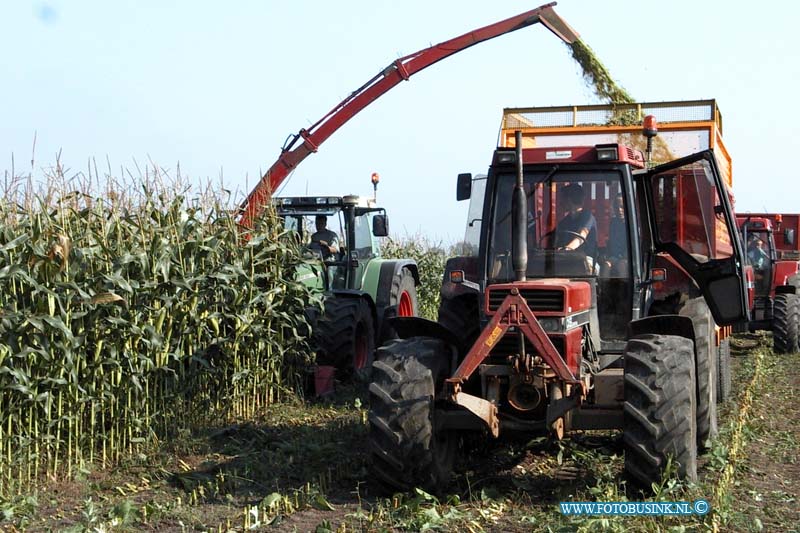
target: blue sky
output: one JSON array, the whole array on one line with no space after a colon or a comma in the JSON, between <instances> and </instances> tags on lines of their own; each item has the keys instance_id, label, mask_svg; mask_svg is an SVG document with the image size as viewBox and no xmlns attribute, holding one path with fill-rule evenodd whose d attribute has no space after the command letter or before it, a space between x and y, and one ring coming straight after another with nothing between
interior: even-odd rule
<instances>
[{"instance_id":1,"label":"blue sky","mask_svg":"<svg viewBox=\"0 0 800 533\"><path fill-rule=\"evenodd\" d=\"M55 162L56 153L73 173L86 168L88 158L111 162L114 169L152 162L174 172L177 163L193 180L222 179L225 186L243 195L277 156L286 136L314 123L336 103L398 57L539 5L528 2L381 0L267 2L154 1L0 0L0 73L0 170L10 170L13 153L17 170L27 172L35 133L36 137L34 176ZM459 53L396 87L352 120L298 167L283 194L370 194L370 173L381 173L380 201L389 210L393 235L424 234L435 240L456 241L463 235L467 205L455 203L455 178L459 172L484 173L495 145L503 107L597 103L563 44L538 24ZM748 4L720 1L562 0L555 10L578 31L623 86L640 101L716 98L724 116L724 137L734 161L734 189L737 211L800 211L800 179L790 159L800 151L796 95L800 73L795 35L800 3L762 2L756 12Z\"/></svg>"}]
</instances>

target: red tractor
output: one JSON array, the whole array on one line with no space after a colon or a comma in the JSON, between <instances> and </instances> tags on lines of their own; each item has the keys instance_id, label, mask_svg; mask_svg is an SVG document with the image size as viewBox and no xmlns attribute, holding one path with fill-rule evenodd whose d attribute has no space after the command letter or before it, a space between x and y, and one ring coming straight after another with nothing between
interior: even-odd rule
<instances>
[{"instance_id":1,"label":"red tractor","mask_svg":"<svg viewBox=\"0 0 800 533\"><path fill-rule=\"evenodd\" d=\"M469 226L480 235L474 255L449 259L446 268L438 323L414 317L392 319L399 338L380 348L372 371L370 419L371 478L382 488L393 491L419 486L434 491L447 485L455 455L467 436L550 432L559 439L571 430L622 429L627 474L646 487L659 480L669 457L676 459L681 476L693 480L697 474L697 452L717 431L718 356L714 325L727 326L748 319L742 250L728 193L711 149L647 170L644 153L620 143L587 146L525 147L518 132L513 146L496 149L487 177L458 176L457 198L481 206Z\"/></svg>"},{"instance_id":2,"label":"red tractor","mask_svg":"<svg viewBox=\"0 0 800 533\"><path fill-rule=\"evenodd\" d=\"M783 220L781 215L774 216L754 214L738 214L737 218L742 240L746 247L747 264L752 268L753 279L749 281L751 313L750 331L769 330L773 332L774 350L778 353L793 353L799 350L798 342L800 315L800 264L796 256L792 259L783 249L780 254L776 246L776 233L780 236L783 246L793 247L795 243L794 230L788 228L781 232L775 227Z\"/></svg>"}]
</instances>

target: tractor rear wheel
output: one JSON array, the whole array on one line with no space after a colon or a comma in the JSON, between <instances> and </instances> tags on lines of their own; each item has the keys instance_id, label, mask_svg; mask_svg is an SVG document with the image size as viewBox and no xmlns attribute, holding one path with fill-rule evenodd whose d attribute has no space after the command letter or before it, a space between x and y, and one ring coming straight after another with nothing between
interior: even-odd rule
<instances>
[{"instance_id":1,"label":"tractor rear wheel","mask_svg":"<svg viewBox=\"0 0 800 533\"><path fill-rule=\"evenodd\" d=\"M718 389L717 400L719 404L725 402L730 398L732 387L731 362L730 345L730 336L721 341L718 348Z\"/></svg>"},{"instance_id":2,"label":"tractor rear wheel","mask_svg":"<svg viewBox=\"0 0 800 533\"><path fill-rule=\"evenodd\" d=\"M798 297L793 294L782 293L777 295L774 300L773 311L773 337L774 351L779 354L795 353L798 349L798 315L799 311L798 304Z\"/></svg>"},{"instance_id":3,"label":"tractor rear wheel","mask_svg":"<svg viewBox=\"0 0 800 533\"><path fill-rule=\"evenodd\" d=\"M372 312L367 302L360 298L338 297L330 297L325 300L325 310L318 324L318 342L321 352L317 362L334 366L345 376L351 375L360 380L368 380L374 356L375 346L375 333Z\"/></svg>"},{"instance_id":4,"label":"tractor rear wheel","mask_svg":"<svg viewBox=\"0 0 800 533\"><path fill-rule=\"evenodd\" d=\"M646 488L660 481L669 456L676 462L679 476L692 481L697 479L697 459L695 375L694 350L691 340L679 336L646 334L630 338L625 349L623 435L625 454L625 472L636 482Z\"/></svg>"},{"instance_id":5,"label":"tractor rear wheel","mask_svg":"<svg viewBox=\"0 0 800 533\"><path fill-rule=\"evenodd\" d=\"M445 487L451 475L456 445L456 441L448 431L436 431L434 420L435 395L447 372L450 355L447 345L442 340L426 337L412 338L392 341L378 350L378 357L373 366L373 380L370 386L369 441L371 458L370 465L371 476L380 492L408 491L416 486L432 492Z\"/></svg>"},{"instance_id":6,"label":"tractor rear wheel","mask_svg":"<svg viewBox=\"0 0 800 533\"><path fill-rule=\"evenodd\" d=\"M415 279L410 269L404 267L393 277L390 289L389 304L396 306L396 316L403 317L418 316L418 303Z\"/></svg>"},{"instance_id":7,"label":"tractor rear wheel","mask_svg":"<svg viewBox=\"0 0 800 533\"><path fill-rule=\"evenodd\" d=\"M714 338L714 323L707 305L702 297L689 300L678 313L691 318L694 326L695 340L694 346L696 358L696 379L697 397L696 408L698 445L704 450L707 446L707 441L716 437L718 433L717 403L716 399L718 386L718 372L717 355Z\"/></svg>"},{"instance_id":8,"label":"tractor rear wheel","mask_svg":"<svg viewBox=\"0 0 800 533\"><path fill-rule=\"evenodd\" d=\"M438 322L462 339L464 346L471 346L478 337L480 333L478 298L476 294L463 296L454 299L442 298L438 310Z\"/></svg>"}]
</instances>

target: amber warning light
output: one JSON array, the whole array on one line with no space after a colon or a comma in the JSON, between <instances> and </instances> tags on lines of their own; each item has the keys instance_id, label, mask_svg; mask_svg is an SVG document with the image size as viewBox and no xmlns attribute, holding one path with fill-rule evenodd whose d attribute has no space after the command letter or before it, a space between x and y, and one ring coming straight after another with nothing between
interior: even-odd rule
<instances>
[{"instance_id":1,"label":"amber warning light","mask_svg":"<svg viewBox=\"0 0 800 533\"><path fill-rule=\"evenodd\" d=\"M643 134L647 137L653 137L657 135L658 131L657 121L654 115L648 115L644 117L643 124Z\"/></svg>"},{"instance_id":2,"label":"amber warning light","mask_svg":"<svg viewBox=\"0 0 800 533\"><path fill-rule=\"evenodd\" d=\"M646 151L646 161L648 166L650 166L652 151L652 141L658 132L656 119L654 115L646 115L643 121L642 134L647 138Z\"/></svg>"}]
</instances>

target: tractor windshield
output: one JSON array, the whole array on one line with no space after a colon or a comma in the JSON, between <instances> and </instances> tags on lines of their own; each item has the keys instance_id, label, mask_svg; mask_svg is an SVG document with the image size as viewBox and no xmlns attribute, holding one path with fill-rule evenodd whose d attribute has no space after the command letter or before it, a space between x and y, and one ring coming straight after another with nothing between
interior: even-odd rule
<instances>
[{"instance_id":1,"label":"tractor windshield","mask_svg":"<svg viewBox=\"0 0 800 533\"><path fill-rule=\"evenodd\" d=\"M621 187L620 174L614 170L591 171L557 170L530 172L524 175L524 185L528 203L527 225L528 247L528 277L584 277L629 278L629 240L626 222L627 213ZM511 258L511 201L515 178L512 173L497 175L494 212L492 219L490 253L487 271L490 282L514 280Z\"/></svg>"},{"instance_id":2,"label":"tractor windshield","mask_svg":"<svg viewBox=\"0 0 800 533\"><path fill-rule=\"evenodd\" d=\"M295 235L298 242L302 244L305 250L320 255L325 259L331 259L331 252L336 253L341 247L344 235L342 214L340 209L319 210L315 211L297 209L299 210L279 210L278 214L283 221L284 227Z\"/></svg>"},{"instance_id":3,"label":"tractor windshield","mask_svg":"<svg viewBox=\"0 0 800 533\"><path fill-rule=\"evenodd\" d=\"M345 288L346 282L346 271L341 265L345 250L345 237L343 215L342 211L337 208L321 210L295 209L279 209L278 214L283 222L284 228L293 235L302 248L303 255L309 264L316 264L323 263L322 269L316 268L315 272L320 272L322 278L321 283L326 289L337 288Z\"/></svg>"},{"instance_id":4,"label":"tractor windshield","mask_svg":"<svg viewBox=\"0 0 800 533\"><path fill-rule=\"evenodd\" d=\"M629 210L621 184L621 172L606 168L599 170L575 170L551 168L524 174L524 181L528 210L527 218L528 278L557 278L586 279L596 290L601 341L621 342L625 339L627 325L632 316L633 296L630 251ZM511 200L516 177L513 173L498 174L495 181L496 191L489 233L490 242L487 269L488 284L514 280L511 247Z\"/></svg>"}]
</instances>

